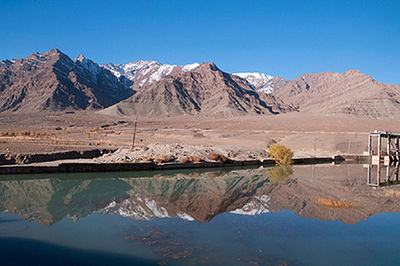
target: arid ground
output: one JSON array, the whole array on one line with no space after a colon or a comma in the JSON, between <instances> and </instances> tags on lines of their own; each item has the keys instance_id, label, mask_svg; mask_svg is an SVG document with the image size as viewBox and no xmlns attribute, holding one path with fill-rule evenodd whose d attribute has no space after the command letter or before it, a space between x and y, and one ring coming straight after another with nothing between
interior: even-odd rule
<instances>
[{"instance_id":1,"label":"arid ground","mask_svg":"<svg viewBox=\"0 0 400 266\"><path fill-rule=\"evenodd\" d=\"M238 148L249 148L264 149L273 142L280 142L289 147L295 152L295 156L330 154L360 154L367 149L367 136L370 131L377 130L400 132L400 122L393 120L359 118L346 116L331 116L303 113L291 113L272 116L242 116L231 118L214 118L198 116L160 117L138 117L137 130L135 146L143 146L156 143L164 144L169 143L177 143L210 146L215 145L230 146ZM116 148L131 147L136 117L128 116L109 116L96 112L81 111L72 113L48 113L32 114L4 113L0 114L0 151L8 153L36 153L75 150L86 150L96 148Z\"/></svg>"}]
</instances>

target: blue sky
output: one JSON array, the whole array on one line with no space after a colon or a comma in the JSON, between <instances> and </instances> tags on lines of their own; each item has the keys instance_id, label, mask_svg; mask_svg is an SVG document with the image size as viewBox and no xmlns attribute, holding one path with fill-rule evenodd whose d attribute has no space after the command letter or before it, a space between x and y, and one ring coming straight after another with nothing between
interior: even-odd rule
<instances>
[{"instance_id":1,"label":"blue sky","mask_svg":"<svg viewBox=\"0 0 400 266\"><path fill-rule=\"evenodd\" d=\"M56 47L73 58L81 54L100 63L125 63L144 59L173 64L185 64L195 62L214 62L223 70L229 72L257 71L292 79L304 73L328 71L343 72L349 69L358 69L379 81L400 84L400 0L350 1L331 1L327 0L309 1L268 0L226 1L191 0L173 1L127 1L43 0L39 1L27 0L0 0L0 60L25 57L34 52L43 52Z\"/></svg>"}]
</instances>

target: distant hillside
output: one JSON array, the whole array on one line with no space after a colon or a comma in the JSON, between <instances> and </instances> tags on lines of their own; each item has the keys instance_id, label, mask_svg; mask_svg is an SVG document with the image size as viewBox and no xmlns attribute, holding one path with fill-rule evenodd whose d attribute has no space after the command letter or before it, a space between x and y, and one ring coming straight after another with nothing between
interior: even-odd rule
<instances>
[{"instance_id":1,"label":"distant hillside","mask_svg":"<svg viewBox=\"0 0 400 266\"><path fill-rule=\"evenodd\" d=\"M7 60L0 63L0 112L5 111L10 111L33 112L45 110L53 111L71 109L98 109L107 107L129 97L133 94L133 90L129 88L132 82L124 77L120 79L116 77L109 71L101 67L96 63L81 56L73 61L66 55L55 48L43 54L35 53L29 56L25 59Z\"/></svg>"},{"instance_id":2,"label":"distant hillside","mask_svg":"<svg viewBox=\"0 0 400 266\"><path fill-rule=\"evenodd\" d=\"M391 118L400 119L400 86L383 83L377 81L357 70L350 70L343 73L334 73L330 72L306 74L299 77L292 81L285 81L282 85L274 90L272 94L288 104L291 104L298 108L300 112L311 112L331 114L343 114L375 118Z\"/></svg>"}]
</instances>

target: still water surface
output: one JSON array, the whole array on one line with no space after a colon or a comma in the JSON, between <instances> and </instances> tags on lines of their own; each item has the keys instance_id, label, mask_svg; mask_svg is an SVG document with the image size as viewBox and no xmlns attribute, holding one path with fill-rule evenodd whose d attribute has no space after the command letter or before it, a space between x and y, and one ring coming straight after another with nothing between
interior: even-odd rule
<instances>
[{"instance_id":1,"label":"still water surface","mask_svg":"<svg viewBox=\"0 0 400 266\"><path fill-rule=\"evenodd\" d=\"M254 264L271 265L395 265L400 263L400 185L374 187L367 184L367 170L361 165L317 165L280 168L238 169L154 172L0 176L0 254L3 265L147 265L227 264L232 265Z\"/></svg>"}]
</instances>

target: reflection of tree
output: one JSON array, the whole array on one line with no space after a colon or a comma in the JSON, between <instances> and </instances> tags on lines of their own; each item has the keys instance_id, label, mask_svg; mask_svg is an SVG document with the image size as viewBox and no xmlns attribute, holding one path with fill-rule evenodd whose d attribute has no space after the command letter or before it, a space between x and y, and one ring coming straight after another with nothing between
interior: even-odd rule
<instances>
[{"instance_id":1,"label":"reflection of tree","mask_svg":"<svg viewBox=\"0 0 400 266\"><path fill-rule=\"evenodd\" d=\"M280 182L286 179L290 178L290 177L293 173L292 167L289 165L278 165L269 169L268 172L267 178L272 182L274 183L276 182Z\"/></svg>"}]
</instances>

